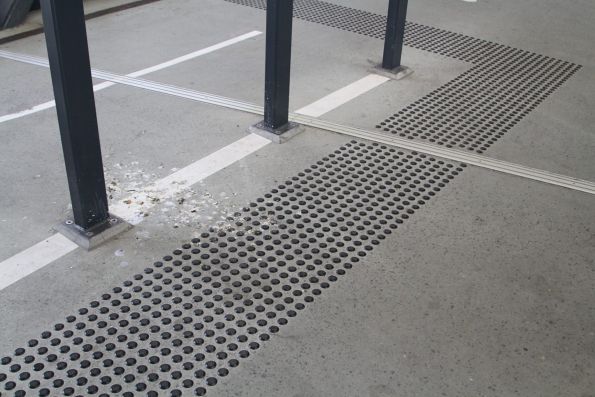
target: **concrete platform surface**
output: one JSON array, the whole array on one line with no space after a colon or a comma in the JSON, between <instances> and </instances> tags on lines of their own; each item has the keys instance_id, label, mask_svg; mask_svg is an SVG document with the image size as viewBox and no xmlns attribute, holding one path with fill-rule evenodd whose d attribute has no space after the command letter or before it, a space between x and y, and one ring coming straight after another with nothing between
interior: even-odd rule
<instances>
[{"instance_id":1,"label":"concrete platform surface","mask_svg":"<svg viewBox=\"0 0 595 397\"><path fill-rule=\"evenodd\" d=\"M415 396L595 396L595 195L309 127L280 146L246 133L262 116L200 102L178 91L167 93L121 84L101 88L95 96L110 207L132 216L134 227L90 252L62 243L52 261L40 248L59 240L52 227L67 218L71 211L64 166L49 69L4 58L3 51L47 58L43 34L0 45L0 167L0 392L0 396L44 395L370 397ZM369 79L372 64L380 60L386 0L299 0L295 4L290 110L308 114L313 103L324 102L324 111L311 117L421 142L430 143L595 182L595 115L594 6L587 2L515 1L410 1L403 60L415 72L400 81ZM92 67L123 75L163 64L138 78L186 89L186 94L200 91L263 105L265 30L264 0L162 0L86 21Z\"/></svg>"}]
</instances>

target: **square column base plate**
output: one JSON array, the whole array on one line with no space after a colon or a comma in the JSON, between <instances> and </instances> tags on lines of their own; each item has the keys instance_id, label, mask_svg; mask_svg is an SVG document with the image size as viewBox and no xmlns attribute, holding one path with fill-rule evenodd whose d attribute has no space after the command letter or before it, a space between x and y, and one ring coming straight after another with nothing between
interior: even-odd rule
<instances>
[{"instance_id":1,"label":"square column base plate","mask_svg":"<svg viewBox=\"0 0 595 397\"><path fill-rule=\"evenodd\" d=\"M71 240L81 247L89 251L129 229L133 227L129 223L118 217L110 214L108 221L85 230L75 224L73 220L69 219L55 226L54 230Z\"/></svg>"},{"instance_id":2,"label":"square column base plate","mask_svg":"<svg viewBox=\"0 0 595 397\"><path fill-rule=\"evenodd\" d=\"M304 131L304 127L296 123L290 122L278 129L272 129L265 126L263 121L249 127L248 132L256 134L270 140L275 143L281 144L286 142L295 136L299 134Z\"/></svg>"},{"instance_id":3,"label":"square column base plate","mask_svg":"<svg viewBox=\"0 0 595 397\"><path fill-rule=\"evenodd\" d=\"M414 71L408 67L403 65L393 69L384 69L381 64L376 64L370 71L370 72L389 78L393 80L400 80L405 78L413 73Z\"/></svg>"}]
</instances>

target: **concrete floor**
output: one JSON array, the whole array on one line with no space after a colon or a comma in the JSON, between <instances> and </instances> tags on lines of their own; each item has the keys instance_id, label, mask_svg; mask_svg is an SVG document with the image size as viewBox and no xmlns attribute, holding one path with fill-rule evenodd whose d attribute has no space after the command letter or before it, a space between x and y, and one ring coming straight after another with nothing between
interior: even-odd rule
<instances>
[{"instance_id":1,"label":"concrete floor","mask_svg":"<svg viewBox=\"0 0 595 397\"><path fill-rule=\"evenodd\" d=\"M468 167L402 225L266 343L207 391L211 396L595 396L595 196L472 167ZM140 225L93 251L75 250L0 292L0 357L14 357L14 351L67 317L207 230L223 215L233 213L352 140L347 137L310 128L284 145L270 145L226 168L165 203L156 205ZM595 181L593 110L595 106L595 32L592 27L595 8L590 2L510 1L468 3L457 0L410 2L408 20L580 64L583 68L486 151L487 156ZM256 116L118 84L95 94L107 183L113 186L112 205L133 190L165 176L245 136L247 126L260 120ZM254 30L265 31L263 11L218 0L164 0L87 22L92 66L124 75ZM51 109L0 124L1 147L0 262L54 234L51 229L69 213L69 201L55 111ZM370 60L379 60L383 41L299 19L294 20L291 109L296 110L369 74ZM264 35L259 36L144 77L148 79L258 103L263 99ZM326 120L371 129L387 117L469 70L468 63L406 46L403 61L416 72L405 80L388 82L321 117ZM52 99L49 70L0 58L0 117ZM46 57L43 36L35 36L0 46L4 50ZM333 3L383 15L387 2L378 0L332 0ZM25 382L9 392L0 376L0 395L13 395L18 388L37 395ZM9 365L0 365L0 373L9 374ZM134 391L133 385L123 384L123 391Z\"/></svg>"}]
</instances>

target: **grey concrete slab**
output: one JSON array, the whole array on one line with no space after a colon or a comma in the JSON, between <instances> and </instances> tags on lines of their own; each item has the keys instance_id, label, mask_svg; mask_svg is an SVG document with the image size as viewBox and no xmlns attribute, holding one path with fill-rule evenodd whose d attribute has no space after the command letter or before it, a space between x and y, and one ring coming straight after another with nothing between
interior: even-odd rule
<instances>
[{"instance_id":1,"label":"grey concrete slab","mask_svg":"<svg viewBox=\"0 0 595 397\"><path fill-rule=\"evenodd\" d=\"M549 47L563 46L564 54L549 54L571 60L578 56L586 63L581 70L555 92L487 151L487 155L500 159L553 172L589 180L593 180L595 163L590 159L595 144L591 117L588 109L593 107L593 100L588 94L594 91L593 83L595 74L593 66L594 58L587 53L582 53L579 46L572 45L554 44L548 41ZM457 32L466 32L464 28L447 27L443 25L451 15L465 15L465 18L456 18L457 24L467 20L468 11L473 14L473 24L479 31L466 33L482 38L509 44L498 36L490 36L491 30L482 28L484 23L491 24L487 19L497 19L500 15L492 9L488 3L471 4L458 1L431 5L416 2L409 11L409 21L422 22ZM349 124L357 123L360 118L355 116L363 113L358 111L358 104L368 109L377 110L375 97L376 93L369 93L324 117L332 117L336 114L338 119L349 120ZM537 10L530 5L524 5L532 12L523 14L528 20L532 18L548 20L554 26L576 11L549 4ZM386 5L381 2L365 2L337 1L336 4L367 10L381 14ZM379 114L378 122L384 117L399 110L412 101L402 101L388 109L384 115ZM587 38L591 33L580 25L572 29L572 34L584 33ZM413 50L405 47L404 61L416 58ZM416 92L420 85L413 75L413 87L407 87L406 93ZM429 18L428 10L440 11L432 15L434 19L416 19L419 13ZM378 93L383 98L401 98L399 94ZM539 52L532 47L524 47L522 42L517 47ZM588 15L592 10L588 7L584 10ZM442 69L433 67L430 73ZM508 10L508 4L499 11ZM387 90L387 85L377 90ZM512 21L503 21L506 25ZM358 125L365 128L370 126Z\"/></svg>"},{"instance_id":2,"label":"grey concrete slab","mask_svg":"<svg viewBox=\"0 0 595 397\"><path fill-rule=\"evenodd\" d=\"M373 62L380 62L382 41L367 37L344 32L318 24L297 20L294 25L295 33L292 58L290 109L294 111L372 73ZM262 105L264 92L264 36L238 46L226 48L210 56L213 62L204 62L200 59L192 60L152 74L151 79L166 83L225 96ZM383 118L432 91L470 68L466 63L411 48L404 48L404 59L415 72L402 80L389 82L348 104L350 110L345 112L341 106L337 111L352 117L354 108L366 98L371 98L364 112L369 115L364 122L353 117L346 119L350 122L357 121L359 126L371 127ZM237 69L241 64L241 74ZM332 112L324 118L333 116Z\"/></svg>"},{"instance_id":3,"label":"grey concrete slab","mask_svg":"<svg viewBox=\"0 0 595 397\"><path fill-rule=\"evenodd\" d=\"M486 153L492 157L591 181L595 180L595 162L593 155L595 148L595 130L593 126L594 119L591 109L595 108L595 99L592 94L595 90L595 67L584 67L532 112Z\"/></svg>"},{"instance_id":4,"label":"grey concrete slab","mask_svg":"<svg viewBox=\"0 0 595 397\"><path fill-rule=\"evenodd\" d=\"M3 78L0 84L2 95L0 98L0 117L19 112L48 101L53 100L53 95L52 84L49 69L43 68L38 66L21 63L6 59L0 58L0 70L4 77L10 76L10 78Z\"/></svg>"},{"instance_id":5,"label":"grey concrete slab","mask_svg":"<svg viewBox=\"0 0 595 397\"><path fill-rule=\"evenodd\" d=\"M268 191L271 186L282 182L347 141L343 136L308 130L283 145L271 144L194 186L190 191L181 193L171 200L172 206L167 202L156 205L143 222L114 240L89 252L78 249L18 282L0 291L0 314L4 320L0 329L0 355L7 353L16 345L23 345L28 339L38 336L40 330L52 327L54 323L111 289L142 270L215 224L223 214L231 214L252 200Z\"/></svg>"},{"instance_id":6,"label":"grey concrete slab","mask_svg":"<svg viewBox=\"0 0 595 397\"><path fill-rule=\"evenodd\" d=\"M408 20L491 41L582 64L592 63L595 56L595 51L591 43L595 37L595 33L590 27L595 10L595 5L589 2L576 3L572 5L551 0L535 0L519 2L511 1L492 2L488 1L467 2L463 0L421 0L409 3ZM385 15L387 10L386 2L382 0L332 0L333 3Z\"/></svg>"},{"instance_id":7,"label":"grey concrete slab","mask_svg":"<svg viewBox=\"0 0 595 397\"><path fill-rule=\"evenodd\" d=\"M331 28L302 21L296 20L294 24L294 37L292 51L292 66L290 108L296 109L306 105L330 93L367 75L370 67L368 59L378 55L382 43L366 37L354 35L345 40L345 33ZM263 35L245 43L219 51L210 57L211 62L202 62L198 59L183 63L155 73L152 78L159 81L252 102L262 104L264 93L264 55L265 37ZM250 20L255 29L265 31L264 12L223 2L234 7L236 12L245 20Z\"/></svg>"},{"instance_id":8,"label":"grey concrete slab","mask_svg":"<svg viewBox=\"0 0 595 397\"><path fill-rule=\"evenodd\" d=\"M593 320L595 236L593 229L595 199L591 196L478 169L468 169L432 202L401 228L364 262L334 286L321 300L282 330L275 340L244 364L212 394L218 396L453 396L470 395L493 396L588 396L594 388L595 326Z\"/></svg>"},{"instance_id":9,"label":"grey concrete slab","mask_svg":"<svg viewBox=\"0 0 595 397\"><path fill-rule=\"evenodd\" d=\"M0 161L3 171L0 177L2 187L0 225L0 245L3 259L11 256L50 235L52 224L58 222L66 210L69 200L56 116L55 112L45 111L29 117L0 124L0 134L2 138Z\"/></svg>"},{"instance_id":10,"label":"grey concrete slab","mask_svg":"<svg viewBox=\"0 0 595 397\"><path fill-rule=\"evenodd\" d=\"M244 361L208 393L217 396L510 396L589 396L595 388L594 272L594 197L584 194L469 167L341 280L248 360ZM91 253L76 250L0 292L0 356L6 355L89 302L218 222L224 215L242 207L347 141L343 136L309 129L284 145L270 145L168 201L155 206L140 225ZM108 183L115 182L112 200L121 200L127 192L165 175L245 135L245 127L258 121L257 117L129 87L115 87L97 94L97 104ZM263 26L264 12L215 0L196 2L171 0L89 22L93 65L124 74ZM5 258L48 235L50 226L66 212L68 202L55 118L51 111L0 125L5 144L0 148L1 185L0 222L0 251ZM588 158L590 114L590 70L578 74L491 148L489 153L521 163L588 176L594 162ZM560 29L558 22L580 14L579 7L487 2L472 4L455 1L413 2L409 19L506 43L552 55L567 55L577 62L586 59L582 41L562 49L565 42L590 33L580 22L552 41L516 35L522 27L530 35L546 30L535 21L553 22L552 29ZM292 108L301 107L367 74L367 59L378 53L380 41L297 20ZM258 102L262 95L263 36L151 76L163 81ZM388 83L323 117L339 122L370 128L377 122L466 69L467 65L408 48L404 54L420 69L408 79ZM43 42L38 36L2 47L42 55ZM355 7L381 10L386 2L335 1ZM21 93L23 107L35 93L32 89ZM16 73L10 89L18 87L26 76ZM580 4L582 14L589 15L590 5Z\"/></svg>"},{"instance_id":11,"label":"grey concrete slab","mask_svg":"<svg viewBox=\"0 0 595 397\"><path fill-rule=\"evenodd\" d=\"M207 105L124 86L115 86L96 94L96 103L106 178L113 199L123 199L132 193L127 191L141 188L171 173L173 169L179 169L245 136L245 126L258 121L257 117ZM50 235L52 226L60 222L68 213L70 204L55 110L49 109L29 116L0 124L0 134L5 142L1 147L0 164L5 171L0 175L1 184L6 187L1 198L0 233L0 257L7 258L36 243Z\"/></svg>"},{"instance_id":12,"label":"grey concrete slab","mask_svg":"<svg viewBox=\"0 0 595 397\"><path fill-rule=\"evenodd\" d=\"M376 125L390 115L400 110L433 91L464 72L471 67L466 63L411 48L405 47L403 53L403 58L414 71L412 74L401 80L389 81L358 97L322 116L323 119L351 126L374 130Z\"/></svg>"},{"instance_id":13,"label":"grey concrete slab","mask_svg":"<svg viewBox=\"0 0 595 397\"><path fill-rule=\"evenodd\" d=\"M314 91L330 92L346 84L344 80L350 76L355 79L355 70L362 70L362 58L373 59L379 57L381 40L345 33L323 25L297 20L293 62L292 87L292 107L296 109L314 99ZM593 174L593 164L588 158L593 145L588 126L575 116L564 117L564 128L556 127L549 135L553 139L542 139L543 130L552 130L555 124L547 119L531 115L504 137L510 143L491 150L488 154L504 160L590 180ZM385 84L377 95L374 91L335 111L347 122L364 128L368 128L427 93L460 74L470 66L464 63L410 48L405 48L404 59L420 71L399 84ZM243 64L246 72L242 74L235 73L235 63L225 63L228 58L222 51L216 68L206 63L201 63L200 75L212 76L222 72L231 77L226 85L217 84L215 79L203 83L203 79L194 77L198 70L192 62L156 74L155 78L165 81L172 81L179 85L196 87L228 96L238 95L242 99L254 102L262 102L262 87L244 82L244 75L258 78L254 81L262 81L262 57L255 59L248 55ZM558 115L558 106L581 109L590 105L585 93L590 92L591 68L585 66L578 75L571 78L575 87L569 88L564 85L536 110L553 115ZM262 41L253 41L251 51L263 54ZM324 55L316 57L317 62L310 62L310 52ZM437 84L424 86L421 82L433 79ZM254 9L238 6L247 10L247 17L252 17ZM537 117L545 123L535 125L533 120ZM345 35L349 40L340 40L338 35ZM324 66L309 70L319 63ZM357 54L357 59L351 59L353 54ZM324 117L334 117L332 113ZM324 36L325 40L315 38ZM333 54L327 58L326 54Z\"/></svg>"},{"instance_id":14,"label":"grey concrete slab","mask_svg":"<svg viewBox=\"0 0 595 397\"><path fill-rule=\"evenodd\" d=\"M328 93L347 84L349 79L356 79L366 66L362 58L377 58L380 53L381 41L347 33L349 40L343 40L345 33L332 28L303 21L296 21L292 94L292 107L297 108L319 98L321 93ZM199 59L155 74L152 78L222 94L262 103L262 84L257 84L263 81L263 36L208 56L212 62L204 62ZM555 139L571 145L567 148L545 142L536 154L528 154L536 148L532 142L541 141L534 131L551 128L551 122L544 126L528 129L522 125L507 135L517 141L512 145L508 145L493 156L510 161L588 179L592 173L592 166L580 159L571 164L564 158L584 159L593 144L582 140L583 135L588 141L591 134L585 131L584 124L573 127L565 126L565 133L556 133ZM245 24L265 30L262 11L218 1L213 8L223 7L226 12L244 15ZM416 68L420 69L424 52L406 48L404 59L416 64ZM584 68L576 78L583 76L582 92L587 92L592 75L591 68ZM135 39L126 37L127 32L108 42L119 45ZM89 27L90 31L95 29L105 37L107 20L98 22L96 27ZM428 69L428 73L442 73L446 60L437 58L442 63ZM199 19L213 16L204 14L204 9L191 8L190 13ZM474 7L478 4L459 4L447 12L460 12L459 7ZM113 18L142 18L144 14L128 16L123 12ZM371 3L367 8L380 13L381 4ZM329 58L317 56L317 62L310 62L312 54L329 54ZM400 98L410 98L408 89L405 95L396 94L400 104L407 103ZM388 107L386 116L403 106ZM227 84L219 84L218 73L226 76L224 80ZM552 166L548 166L540 158L552 158ZM574 101L571 97L569 103L580 106L581 97ZM242 64L243 73L237 73L238 63ZM245 80L248 75L254 84L247 85ZM425 76L412 76L415 83ZM151 14L151 8L137 11ZM125 46L117 51L130 51ZM316 39L325 36L325 41ZM370 124L380 121L372 119ZM353 54L357 54L357 59L353 59ZM415 84L416 90L420 87Z\"/></svg>"},{"instance_id":15,"label":"grey concrete slab","mask_svg":"<svg viewBox=\"0 0 595 397\"><path fill-rule=\"evenodd\" d=\"M162 1L119 12L87 21L87 33L92 67L118 73L125 74L164 62L189 53L255 30L254 23L249 19L243 17L242 10L236 6L217 0L209 0L208 3L187 1ZM0 46L1 49L17 51L43 57L47 57L43 35L39 35Z\"/></svg>"}]
</instances>

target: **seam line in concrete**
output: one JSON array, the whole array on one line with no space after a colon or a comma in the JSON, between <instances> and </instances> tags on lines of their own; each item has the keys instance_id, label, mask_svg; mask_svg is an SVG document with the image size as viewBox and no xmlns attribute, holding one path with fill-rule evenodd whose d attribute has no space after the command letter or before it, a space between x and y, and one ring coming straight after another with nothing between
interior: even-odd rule
<instances>
[{"instance_id":1,"label":"seam line in concrete","mask_svg":"<svg viewBox=\"0 0 595 397\"><path fill-rule=\"evenodd\" d=\"M446 148L442 146L388 135L386 134L324 121L293 113L290 116L290 120L307 126L345 135L366 139L404 149L411 150L499 172L591 194L595 194L595 182L585 180L496 159L456 149ZM94 69L92 71L94 77L158 92L255 114L263 115L263 107L254 104L207 93L142 79L132 78ZM0 56L19 61L47 67L47 59L0 51Z\"/></svg>"}]
</instances>

